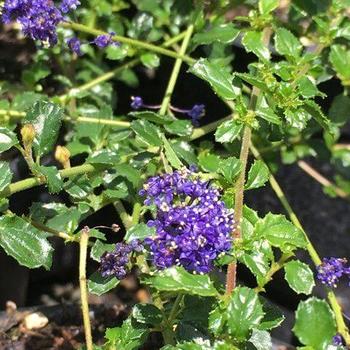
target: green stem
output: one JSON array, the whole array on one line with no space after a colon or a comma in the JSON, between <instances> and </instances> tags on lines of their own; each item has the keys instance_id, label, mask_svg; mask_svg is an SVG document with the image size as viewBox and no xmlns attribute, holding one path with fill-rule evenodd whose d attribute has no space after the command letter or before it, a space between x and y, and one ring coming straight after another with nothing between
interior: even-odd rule
<instances>
[{"instance_id":1,"label":"green stem","mask_svg":"<svg viewBox=\"0 0 350 350\"><path fill-rule=\"evenodd\" d=\"M167 56L174 58L181 58L185 63L192 64L196 61L190 57L185 55L181 55L174 51L166 49L156 45L118 35L114 35L113 40L136 47L140 48ZM82 32L90 34L94 36L103 35L110 35L103 31L95 29L90 28L87 26L81 24L70 22L64 22L62 25L63 27Z\"/></svg>"},{"instance_id":2,"label":"green stem","mask_svg":"<svg viewBox=\"0 0 350 350\"><path fill-rule=\"evenodd\" d=\"M39 222L29 219L29 221L31 224L33 226L37 228L42 231L50 233L67 241L73 242L79 242L79 238L78 240L75 236L72 236L64 232L58 231L47 226Z\"/></svg>"},{"instance_id":3,"label":"green stem","mask_svg":"<svg viewBox=\"0 0 350 350\"><path fill-rule=\"evenodd\" d=\"M7 197L15 193L28 189L47 183L46 182L45 178L37 177L32 177L10 184L4 191L0 192L0 197ZM100 169L90 164L85 164L78 166L67 169L61 170L59 172L62 178L72 177L76 175L91 173L99 170Z\"/></svg>"},{"instance_id":4,"label":"green stem","mask_svg":"<svg viewBox=\"0 0 350 350\"><path fill-rule=\"evenodd\" d=\"M134 205L133 210L131 224L131 226L133 226L139 223L140 217L142 206L139 202L136 202Z\"/></svg>"},{"instance_id":5,"label":"green stem","mask_svg":"<svg viewBox=\"0 0 350 350\"><path fill-rule=\"evenodd\" d=\"M202 137L216 130L218 126L224 122L229 120L233 117L231 113L230 115L216 121L208 124L204 126L193 129L193 132L191 136L190 135L190 140L194 140Z\"/></svg>"},{"instance_id":6,"label":"green stem","mask_svg":"<svg viewBox=\"0 0 350 350\"><path fill-rule=\"evenodd\" d=\"M321 259L313 245L302 226L298 218L291 207L282 189L274 176L270 173L270 178L269 180L272 188L275 193L289 216L294 225L301 229L304 234L307 244L306 248L314 264L318 266L322 263ZM343 317L341 308L337 300L335 295L333 291L328 291L327 297L330 305L335 315L338 331L342 336L349 347L350 344L350 334ZM255 158L263 160L258 150L257 150L252 144L250 148Z\"/></svg>"},{"instance_id":7,"label":"green stem","mask_svg":"<svg viewBox=\"0 0 350 350\"><path fill-rule=\"evenodd\" d=\"M168 84L161 106L159 113L161 115L165 115L168 109L170 102L172 93L173 93L183 60L183 56L185 55L191 37L194 29L194 25L190 25L187 30L179 52L180 57L177 58L174 65Z\"/></svg>"},{"instance_id":8,"label":"green stem","mask_svg":"<svg viewBox=\"0 0 350 350\"><path fill-rule=\"evenodd\" d=\"M81 231L80 242L79 270L79 275L80 293L82 310L84 327L85 334L86 346L87 350L93 350L93 342L92 337L90 317L89 313L88 296L86 273L87 251L89 239L89 229L86 227Z\"/></svg>"},{"instance_id":9,"label":"green stem","mask_svg":"<svg viewBox=\"0 0 350 350\"><path fill-rule=\"evenodd\" d=\"M120 201L116 201L114 204L114 206L119 215L120 218L126 230L128 230L132 225L132 219L128 213L127 212L122 202Z\"/></svg>"}]
</instances>

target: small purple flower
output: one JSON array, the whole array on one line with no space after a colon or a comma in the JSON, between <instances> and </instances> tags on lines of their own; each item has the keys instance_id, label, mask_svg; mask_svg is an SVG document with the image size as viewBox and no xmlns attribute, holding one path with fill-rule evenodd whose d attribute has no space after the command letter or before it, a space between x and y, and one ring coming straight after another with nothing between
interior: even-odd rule
<instances>
[{"instance_id":1,"label":"small purple flower","mask_svg":"<svg viewBox=\"0 0 350 350\"><path fill-rule=\"evenodd\" d=\"M132 96L131 99L132 100L131 105L130 105L132 109L137 110L143 107L144 106L143 99L139 96Z\"/></svg>"},{"instance_id":2,"label":"small purple flower","mask_svg":"<svg viewBox=\"0 0 350 350\"><path fill-rule=\"evenodd\" d=\"M145 239L144 244L149 246L152 263L159 269L164 269L175 265L184 267L187 271L201 274L210 272L213 268L215 259L230 250L232 246L232 232L234 225L232 210L227 209L225 205L220 199L220 194L218 189L206 181L201 180L198 175L187 169L184 169L171 173L153 177L148 180L139 194L146 197L145 205L156 205L156 216L154 220L149 220L147 225L156 229L156 236Z\"/></svg>"},{"instance_id":3,"label":"small purple flower","mask_svg":"<svg viewBox=\"0 0 350 350\"><path fill-rule=\"evenodd\" d=\"M192 119L192 123L195 125L197 125L199 124L199 120L205 113L205 105L203 104L196 104L192 107L193 108L186 113Z\"/></svg>"},{"instance_id":4,"label":"small purple flower","mask_svg":"<svg viewBox=\"0 0 350 350\"><path fill-rule=\"evenodd\" d=\"M129 244L125 243L117 243L113 252L105 252L101 258L99 271L103 277L108 277L113 276L120 280L124 278L129 271L127 266L129 262L130 255L134 252L141 252L143 249L143 245L137 240L132 240Z\"/></svg>"},{"instance_id":5,"label":"small purple flower","mask_svg":"<svg viewBox=\"0 0 350 350\"><path fill-rule=\"evenodd\" d=\"M334 346L342 346L343 344L343 340L341 335L339 334L338 334L333 337L333 341L332 341Z\"/></svg>"},{"instance_id":6,"label":"small purple flower","mask_svg":"<svg viewBox=\"0 0 350 350\"><path fill-rule=\"evenodd\" d=\"M95 38L93 42L97 47L101 48L105 48L110 45L119 45L119 43L113 40L113 36L116 34L114 32L110 32L112 33L100 35Z\"/></svg>"},{"instance_id":7,"label":"small purple flower","mask_svg":"<svg viewBox=\"0 0 350 350\"><path fill-rule=\"evenodd\" d=\"M346 267L347 260L343 258L336 258L332 257L330 258L324 258L321 265L317 266L317 273L318 271L317 277L322 283L332 288L336 288L339 280L344 274L350 276L349 271L349 267Z\"/></svg>"},{"instance_id":8,"label":"small purple flower","mask_svg":"<svg viewBox=\"0 0 350 350\"><path fill-rule=\"evenodd\" d=\"M60 9L65 14L72 10L76 10L79 5L81 4L79 0L64 0L61 2Z\"/></svg>"},{"instance_id":9,"label":"small purple flower","mask_svg":"<svg viewBox=\"0 0 350 350\"><path fill-rule=\"evenodd\" d=\"M81 51L81 43L79 39L75 37L71 38L67 41L67 44L71 51L75 53L79 56L82 56L83 53Z\"/></svg>"}]
</instances>

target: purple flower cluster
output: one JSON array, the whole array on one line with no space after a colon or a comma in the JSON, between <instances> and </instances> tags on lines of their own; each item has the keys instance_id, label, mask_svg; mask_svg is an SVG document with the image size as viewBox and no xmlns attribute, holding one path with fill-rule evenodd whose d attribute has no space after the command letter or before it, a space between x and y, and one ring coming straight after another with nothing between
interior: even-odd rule
<instances>
[{"instance_id":1,"label":"purple flower cluster","mask_svg":"<svg viewBox=\"0 0 350 350\"><path fill-rule=\"evenodd\" d=\"M101 258L99 271L100 271L102 276L105 277L113 276L120 280L124 278L128 273L128 269L127 264L129 263L129 259L130 255L134 252L141 252L143 249L143 245L137 240L132 240L129 244L123 243L117 243L113 252L105 252Z\"/></svg>"},{"instance_id":2,"label":"purple flower cluster","mask_svg":"<svg viewBox=\"0 0 350 350\"><path fill-rule=\"evenodd\" d=\"M334 346L343 346L343 340L341 335L339 334L338 334L333 337L333 341L332 342Z\"/></svg>"},{"instance_id":3,"label":"purple flower cluster","mask_svg":"<svg viewBox=\"0 0 350 350\"><path fill-rule=\"evenodd\" d=\"M186 114L191 118L193 125L198 126L199 124L199 119L205 115L205 105L203 104L195 104L192 108L192 109L187 111Z\"/></svg>"},{"instance_id":4,"label":"purple flower cluster","mask_svg":"<svg viewBox=\"0 0 350 350\"><path fill-rule=\"evenodd\" d=\"M94 39L93 43L98 47L101 48L105 48L110 45L114 45L119 46L120 44L120 43L113 40L113 36L116 34L114 32L110 32L112 33L99 35Z\"/></svg>"},{"instance_id":5,"label":"purple flower cluster","mask_svg":"<svg viewBox=\"0 0 350 350\"><path fill-rule=\"evenodd\" d=\"M318 271L317 277L322 283L328 286L333 288L337 287L337 284L340 278L345 275L350 278L350 267L346 266L347 260L343 258L336 258L333 257L329 258L324 258L321 265L317 266L317 273Z\"/></svg>"},{"instance_id":6,"label":"purple flower cluster","mask_svg":"<svg viewBox=\"0 0 350 350\"><path fill-rule=\"evenodd\" d=\"M221 200L219 190L209 183L200 179L192 170L184 169L169 174L165 174L151 178L145 183L144 187L140 192L140 196L146 196L145 205L156 205L156 216L154 220L148 221L148 226L156 228L156 236L145 239L144 243L149 246L153 264L159 269L167 268L175 265L184 267L187 271L195 273L209 273L213 268L215 259L223 253L228 252L232 245L232 238L231 234L234 226L233 212L227 209Z\"/></svg>"}]
</instances>

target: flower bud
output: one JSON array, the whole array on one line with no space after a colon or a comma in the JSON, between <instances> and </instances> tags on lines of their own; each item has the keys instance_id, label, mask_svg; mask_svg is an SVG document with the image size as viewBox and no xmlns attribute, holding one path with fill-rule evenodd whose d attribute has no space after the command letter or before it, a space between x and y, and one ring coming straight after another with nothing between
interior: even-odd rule
<instances>
[{"instance_id":1,"label":"flower bud","mask_svg":"<svg viewBox=\"0 0 350 350\"><path fill-rule=\"evenodd\" d=\"M34 126L31 124L25 124L20 130L22 138L22 141L25 148L29 147L30 148L32 144L35 137L36 133Z\"/></svg>"},{"instance_id":2,"label":"flower bud","mask_svg":"<svg viewBox=\"0 0 350 350\"><path fill-rule=\"evenodd\" d=\"M56 148L55 155L55 159L65 168L69 168L70 166L70 158L71 154L69 150L66 147L62 146L57 146Z\"/></svg>"}]
</instances>

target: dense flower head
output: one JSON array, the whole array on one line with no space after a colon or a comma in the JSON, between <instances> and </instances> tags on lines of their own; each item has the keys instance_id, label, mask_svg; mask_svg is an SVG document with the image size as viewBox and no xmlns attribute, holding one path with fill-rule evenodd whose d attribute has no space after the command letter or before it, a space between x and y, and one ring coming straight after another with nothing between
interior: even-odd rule
<instances>
[{"instance_id":1,"label":"dense flower head","mask_svg":"<svg viewBox=\"0 0 350 350\"><path fill-rule=\"evenodd\" d=\"M192 108L192 109L187 112L187 115L192 118L192 122L194 125L198 125L199 124L199 120L205 113L205 105L203 104L195 104Z\"/></svg>"},{"instance_id":2,"label":"dense flower head","mask_svg":"<svg viewBox=\"0 0 350 350\"><path fill-rule=\"evenodd\" d=\"M67 13L69 10L74 9L79 5L79 1L73 0L63 0L60 7L56 6L53 0L6 0L2 8L2 19L4 23L8 23L12 21L16 21L21 25L23 34L35 40L39 40L43 42L47 42L51 45L55 45L57 42L57 34L56 30L57 26L63 19L63 13Z\"/></svg>"},{"instance_id":3,"label":"dense flower head","mask_svg":"<svg viewBox=\"0 0 350 350\"><path fill-rule=\"evenodd\" d=\"M132 101L130 106L132 107L130 108L137 110L143 107L144 104L143 101L142 97L138 96L132 96L131 99Z\"/></svg>"},{"instance_id":4,"label":"dense flower head","mask_svg":"<svg viewBox=\"0 0 350 350\"><path fill-rule=\"evenodd\" d=\"M144 243L149 246L153 263L159 270L176 265L182 266L188 271L195 273L209 273L213 268L215 259L221 254L229 251L232 245L231 235L233 228L233 212L227 209L224 203L220 199L220 193L218 189L208 182L200 179L198 175L194 173L192 169L183 169L172 173L153 177L148 180L140 192L140 196L146 196L145 205L156 205L156 216L154 220L148 221L148 226L155 227L157 236L147 238Z\"/></svg>"},{"instance_id":5,"label":"dense flower head","mask_svg":"<svg viewBox=\"0 0 350 350\"><path fill-rule=\"evenodd\" d=\"M70 50L75 53L79 56L83 55L82 54L81 49L81 43L79 39L75 37L71 37L67 42L67 44Z\"/></svg>"},{"instance_id":6,"label":"dense flower head","mask_svg":"<svg viewBox=\"0 0 350 350\"><path fill-rule=\"evenodd\" d=\"M333 288L337 287L337 284L340 278L345 275L350 277L350 267L346 266L347 260L343 258L336 258L333 257L329 258L324 258L321 265L317 266L317 273L318 271L317 277L322 283L328 286Z\"/></svg>"},{"instance_id":7,"label":"dense flower head","mask_svg":"<svg viewBox=\"0 0 350 350\"><path fill-rule=\"evenodd\" d=\"M338 334L333 337L333 341L332 342L334 346L342 346L343 344L343 340L341 335L339 334Z\"/></svg>"},{"instance_id":8,"label":"dense flower head","mask_svg":"<svg viewBox=\"0 0 350 350\"><path fill-rule=\"evenodd\" d=\"M100 48L104 48L110 45L119 45L119 43L113 40L113 36L116 34L114 32L110 32L112 33L99 35L94 39L93 43Z\"/></svg>"},{"instance_id":9,"label":"dense flower head","mask_svg":"<svg viewBox=\"0 0 350 350\"><path fill-rule=\"evenodd\" d=\"M105 252L101 258L99 271L100 271L102 276L105 277L113 276L118 279L122 279L126 276L128 272L128 267L129 259L131 252L140 252L143 250L143 246L138 240L134 240L129 243L117 243L113 252Z\"/></svg>"}]
</instances>

